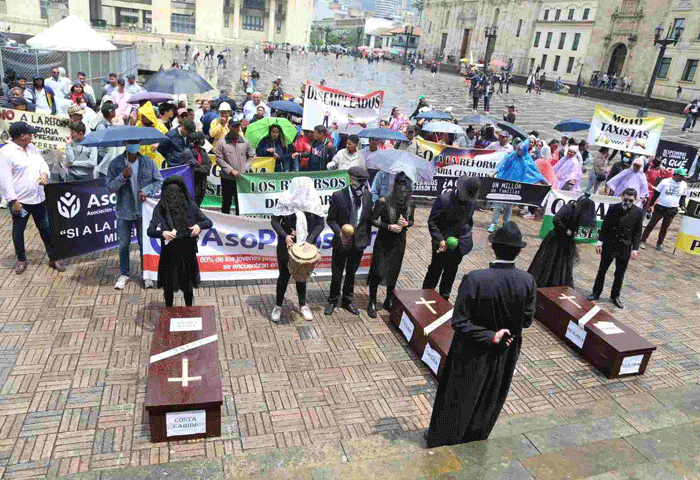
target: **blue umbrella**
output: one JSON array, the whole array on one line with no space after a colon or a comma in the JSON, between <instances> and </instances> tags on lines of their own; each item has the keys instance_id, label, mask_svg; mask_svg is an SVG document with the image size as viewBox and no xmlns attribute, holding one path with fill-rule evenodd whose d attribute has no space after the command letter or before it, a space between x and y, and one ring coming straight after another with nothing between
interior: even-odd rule
<instances>
[{"instance_id":1,"label":"blue umbrella","mask_svg":"<svg viewBox=\"0 0 700 480\"><path fill-rule=\"evenodd\" d=\"M158 103L173 100L173 96L169 94L156 92L145 92L140 92L131 96L127 103L133 104L137 104L141 101L150 101L153 103Z\"/></svg>"},{"instance_id":2,"label":"blue umbrella","mask_svg":"<svg viewBox=\"0 0 700 480\"><path fill-rule=\"evenodd\" d=\"M426 119L431 120L435 119L442 120L451 120L452 116L449 113L440 111L427 111L421 113L416 116L417 119Z\"/></svg>"},{"instance_id":3,"label":"blue umbrella","mask_svg":"<svg viewBox=\"0 0 700 480\"><path fill-rule=\"evenodd\" d=\"M125 141L133 141L137 140L142 144L152 144L161 142L167 140L167 137L154 128L150 127L118 126L108 128L91 133L85 137L81 145L88 147L114 147L123 146Z\"/></svg>"},{"instance_id":4,"label":"blue umbrella","mask_svg":"<svg viewBox=\"0 0 700 480\"><path fill-rule=\"evenodd\" d=\"M303 116L303 109L300 105L295 102L289 101L275 101L268 103L268 107L280 111L288 112L298 116Z\"/></svg>"},{"instance_id":5,"label":"blue umbrella","mask_svg":"<svg viewBox=\"0 0 700 480\"><path fill-rule=\"evenodd\" d=\"M575 132L589 129L591 125L589 122L575 118L570 118L561 121L553 128L556 130L562 132Z\"/></svg>"},{"instance_id":6,"label":"blue umbrella","mask_svg":"<svg viewBox=\"0 0 700 480\"><path fill-rule=\"evenodd\" d=\"M372 138L395 141L403 141L408 142L408 138L404 134L400 132L385 128L376 128L372 129L367 129L361 130L358 134L359 137L368 138Z\"/></svg>"}]
</instances>

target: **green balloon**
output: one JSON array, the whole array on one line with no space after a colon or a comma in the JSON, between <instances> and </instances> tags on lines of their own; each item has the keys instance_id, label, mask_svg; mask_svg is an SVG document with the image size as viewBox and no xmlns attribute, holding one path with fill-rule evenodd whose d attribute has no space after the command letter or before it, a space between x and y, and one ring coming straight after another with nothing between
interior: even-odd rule
<instances>
[{"instance_id":1,"label":"green balloon","mask_svg":"<svg viewBox=\"0 0 700 480\"><path fill-rule=\"evenodd\" d=\"M454 249L458 246L458 242L457 238L453 237L448 237L446 241L446 245L448 249L452 250Z\"/></svg>"}]
</instances>

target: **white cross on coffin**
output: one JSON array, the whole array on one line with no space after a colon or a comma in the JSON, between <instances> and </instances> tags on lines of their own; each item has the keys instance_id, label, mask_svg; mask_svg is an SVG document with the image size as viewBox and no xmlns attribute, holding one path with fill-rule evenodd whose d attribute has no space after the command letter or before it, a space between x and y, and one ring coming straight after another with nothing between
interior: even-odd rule
<instances>
[{"instance_id":1,"label":"white cross on coffin","mask_svg":"<svg viewBox=\"0 0 700 480\"><path fill-rule=\"evenodd\" d=\"M182 376L180 377L168 378L168 382L181 382L181 387L187 387L190 381L196 381L201 380L201 376L197 376L191 377L188 376L188 359L183 357L182 362Z\"/></svg>"},{"instance_id":2,"label":"white cross on coffin","mask_svg":"<svg viewBox=\"0 0 700 480\"><path fill-rule=\"evenodd\" d=\"M576 296L568 296L563 293L559 296L560 301L561 300L566 300L568 301L580 309L582 309L582 307L575 302Z\"/></svg>"},{"instance_id":3,"label":"white cross on coffin","mask_svg":"<svg viewBox=\"0 0 700 480\"><path fill-rule=\"evenodd\" d=\"M430 312L436 315L437 313L434 309L431 304L437 303L435 302L437 301L429 301L425 299L423 298L425 297L420 297L420 301L413 302L418 305L423 305L428 308Z\"/></svg>"}]
</instances>

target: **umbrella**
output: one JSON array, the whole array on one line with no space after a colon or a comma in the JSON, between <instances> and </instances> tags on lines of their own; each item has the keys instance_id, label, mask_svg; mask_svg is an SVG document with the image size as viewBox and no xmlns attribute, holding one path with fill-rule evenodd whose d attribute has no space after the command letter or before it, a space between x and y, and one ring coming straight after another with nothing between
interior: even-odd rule
<instances>
[{"instance_id":1,"label":"umbrella","mask_svg":"<svg viewBox=\"0 0 700 480\"><path fill-rule=\"evenodd\" d=\"M284 135L287 144L291 144L295 139L298 133L297 128L290 122L286 119L282 118L267 117L256 121L249 125L246 131L245 136L251 143L255 149L259 143L264 137L268 135L270 127L275 124L280 126Z\"/></svg>"},{"instance_id":2,"label":"umbrella","mask_svg":"<svg viewBox=\"0 0 700 480\"><path fill-rule=\"evenodd\" d=\"M151 92L140 92L132 96L126 101L131 104L137 104L141 101L150 101L153 103L158 103L166 101L173 100L173 96L169 94L165 93Z\"/></svg>"},{"instance_id":3,"label":"umbrella","mask_svg":"<svg viewBox=\"0 0 700 480\"><path fill-rule=\"evenodd\" d=\"M585 130L589 129L591 124L589 122L575 118L571 118L560 121L554 128L556 130L562 132L573 132Z\"/></svg>"},{"instance_id":4,"label":"umbrella","mask_svg":"<svg viewBox=\"0 0 700 480\"><path fill-rule=\"evenodd\" d=\"M298 104L294 102L290 101L275 101L268 103L268 107L280 111L288 112L293 114L299 116L303 115L303 108Z\"/></svg>"},{"instance_id":5,"label":"umbrella","mask_svg":"<svg viewBox=\"0 0 700 480\"><path fill-rule=\"evenodd\" d=\"M467 115L463 117L460 121L460 123L473 124L490 124L495 125L498 123L498 119L494 117L480 114L473 115Z\"/></svg>"},{"instance_id":6,"label":"umbrella","mask_svg":"<svg viewBox=\"0 0 700 480\"><path fill-rule=\"evenodd\" d=\"M435 132L453 134L464 134L464 130L460 126L455 124L451 122L441 121L431 122L423 126L422 130L430 132Z\"/></svg>"},{"instance_id":7,"label":"umbrella","mask_svg":"<svg viewBox=\"0 0 700 480\"><path fill-rule=\"evenodd\" d=\"M154 128L150 127L118 126L108 128L91 133L81 142L81 145L87 147L114 147L123 146L124 142L137 140L142 144L152 144L161 142L167 140L167 137Z\"/></svg>"},{"instance_id":8,"label":"umbrella","mask_svg":"<svg viewBox=\"0 0 700 480\"><path fill-rule=\"evenodd\" d=\"M359 137L368 138L372 138L395 141L403 141L408 142L408 139L403 133L385 128L375 128L373 129L367 129L361 130L358 134Z\"/></svg>"},{"instance_id":9,"label":"umbrella","mask_svg":"<svg viewBox=\"0 0 700 480\"><path fill-rule=\"evenodd\" d=\"M142 87L148 91L169 93L174 95L181 94L199 94L215 89L207 81L194 71L188 71L176 68L165 70L160 70L148 79Z\"/></svg>"},{"instance_id":10,"label":"umbrella","mask_svg":"<svg viewBox=\"0 0 700 480\"><path fill-rule=\"evenodd\" d=\"M497 123L497 126L503 130L507 131L509 133L514 137L519 137L523 139L528 138L528 135L524 131L514 124L509 122L502 121Z\"/></svg>"},{"instance_id":11,"label":"umbrella","mask_svg":"<svg viewBox=\"0 0 700 480\"><path fill-rule=\"evenodd\" d=\"M452 116L449 113L440 111L427 111L421 113L416 116L417 119L427 119L431 120L436 119L447 120L451 120Z\"/></svg>"},{"instance_id":12,"label":"umbrella","mask_svg":"<svg viewBox=\"0 0 700 480\"><path fill-rule=\"evenodd\" d=\"M398 150L378 150L369 154L366 158L366 167L370 169L376 169L395 174L403 171L414 183L421 182L432 182L435 171L434 165L422 157L406 151Z\"/></svg>"}]
</instances>

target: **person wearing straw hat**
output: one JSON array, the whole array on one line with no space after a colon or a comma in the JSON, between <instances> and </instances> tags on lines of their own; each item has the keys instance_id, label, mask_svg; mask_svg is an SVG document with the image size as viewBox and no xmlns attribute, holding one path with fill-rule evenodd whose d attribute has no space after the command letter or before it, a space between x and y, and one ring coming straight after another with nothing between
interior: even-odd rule
<instances>
[{"instance_id":1,"label":"person wearing straw hat","mask_svg":"<svg viewBox=\"0 0 700 480\"><path fill-rule=\"evenodd\" d=\"M458 292L451 324L455 332L435 397L430 425L425 437L429 448L481 440L488 438L504 405L518 360L522 343L522 330L532 326L536 303L536 284L532 275L515 267L515 260L526 245L516 224L509 221L488 237L496 258L487 269L473 270L464 276Z\"/></svg>"},{"instance_id":2,"label":"person wearing straw hat","mask_svg":"<svg viewBox=\"0 0 700 480\"><path fill-rule=\"evenodd\" d=\"M683 180L686 176L687 172L685 168L681 167L675 170L672 177L663 179L655 188L649 203L650 207L653 211L651 218L642 235L641 242L641 248L646 249L646 241L649 235L654 229L659 221L662 221L656 245L657 250L662 251L667 231L673 219L677 215L680 206L685 208L685 204L688 187L687 183Z\"/></svg>"}]
</instances>

